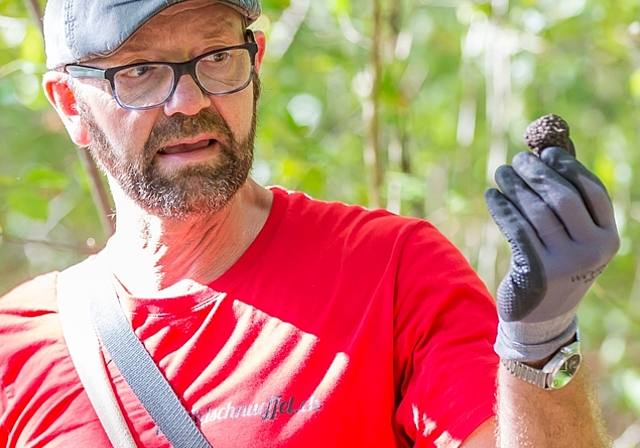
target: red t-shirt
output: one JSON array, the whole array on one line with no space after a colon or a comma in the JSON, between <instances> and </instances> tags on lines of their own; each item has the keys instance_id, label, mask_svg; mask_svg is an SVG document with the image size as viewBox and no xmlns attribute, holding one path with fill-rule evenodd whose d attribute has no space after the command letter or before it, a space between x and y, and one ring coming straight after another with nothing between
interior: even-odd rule
<instances>
[{"instance_id":1,"label":"red t-shirt","mask_svg":"<svg viewBox=\"0 0 640 448\"><path fill-rule=\"evenodd\" d=\"M137 334L213 447L457 447L478 425L493 415L497 358L492 349L497 323L493 300L461 254L431 224L378 211L313 200L303 195L274 188L274 205L265 226L243 256L204 293L167 299L133 298L120 291L120 300ZM56 272L26 282L0 299L0 447L106 447L111 446L76 374L62 335L55 294ZM105 353L112 380L132 432L140 447L165 447L169 445Z\"/></svg>"}]
</instances>

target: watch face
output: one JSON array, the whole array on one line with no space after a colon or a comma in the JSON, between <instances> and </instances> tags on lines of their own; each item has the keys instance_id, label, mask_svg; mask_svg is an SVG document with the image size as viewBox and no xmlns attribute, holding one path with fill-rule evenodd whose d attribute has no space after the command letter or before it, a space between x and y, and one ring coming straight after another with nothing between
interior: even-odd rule
<instances>
[{"instance_id":1,"label":"watch face","mask_svg":"<svg viewBox=\"0 0 640 448\"><path fill-rule=\"evenodd\" d=\"M552 388L556 389L564 387L572 378L576 373L581 363L581 355L578 353L574 353L565 361L556 374L553 379Z\"/></svg>"}]
</instances>

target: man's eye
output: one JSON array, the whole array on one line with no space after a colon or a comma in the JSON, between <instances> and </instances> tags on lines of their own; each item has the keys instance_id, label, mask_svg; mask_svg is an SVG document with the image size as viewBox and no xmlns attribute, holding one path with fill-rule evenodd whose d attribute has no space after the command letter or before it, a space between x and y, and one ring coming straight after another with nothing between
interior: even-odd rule
<instances>
[{"instance_id":1,"label":"man's eye","mask_svg":"<svg viewBox=\"0 0 640 448\"><path fill-rule=\"evenodd\" d=\"M142 76L146 74L150 69L150 67L148 66L140 66L135 68L135 76Z\"/></svg>"},{"instance_id":2,"label":"man's eye","mask_svg":"<svg viewBox=\"0 0 640 448\"><path fill-rule=\"evenodd\" d=\"M225 62L226 60L230 58L230 54L225 52L221 53L217 53L213 55L212 56L212 60L217 63Z\"/></svg>"},{"instance_id":3,"label":"man's eye","mask_svg":"<svg viewBox=\"0 0 640 448\"><path fill-rule=\"evenodd\" d=\"M122 72L121 71L121 75L131 78L140 78L146 75L150 75L154 68L153 66L144 65L142 66L136 66Z\"/></svg>"}]
</instances>

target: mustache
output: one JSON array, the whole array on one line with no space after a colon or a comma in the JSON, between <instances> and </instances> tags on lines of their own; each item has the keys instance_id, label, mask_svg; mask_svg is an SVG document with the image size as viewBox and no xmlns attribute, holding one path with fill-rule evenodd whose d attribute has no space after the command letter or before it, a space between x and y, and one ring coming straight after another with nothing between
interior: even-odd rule
<instances>
[{"instance_id":1,"label":"mustache","mask_svg":"<svg viewBox=\"0 0 640 448\"><path fill-rule=\"evenodd\" d=\"M193 115L177 114L173 116L164 117L155 124L144 146L144 154L148 157L152 157L161 149L177 139L188 138L192 138L198 135L208 133L217 135L221 139L220 143L224 144L228 144L233 141L233 135L227 123L221 115L208 109L204 109Z\"/></svg>"}]
</instances>

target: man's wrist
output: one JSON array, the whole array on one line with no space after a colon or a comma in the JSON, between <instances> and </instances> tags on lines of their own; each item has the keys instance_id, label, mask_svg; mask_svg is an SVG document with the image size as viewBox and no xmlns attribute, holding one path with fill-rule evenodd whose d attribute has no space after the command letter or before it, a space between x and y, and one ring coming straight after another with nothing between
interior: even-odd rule
<instances>
[{"instance_id":1,"label":"man's wrist","mask_svg":"<svg viewBox=\"0 0 640 448\"><path fill-rule=\"evenodd\" d=\"M502 364L512 375L521 380L534 385L542 389L547 390L560 389L567 385L577 373L582 361L578 331L572 340L562 347L549 360L538 360L533 362L527 363L511 360L502 359Z\"/></svg>"},{"instance_id":2,"label":"man's wrist","mask_svg":"<svg viewBox=\"0 0 640 448\"><path fill-rule=\"evenodd\" d=\"M577 331L573 334L572 338L568 341L551 355L543 359L523 362L522 363L526 365L537 369L541 369L564 347L578 340L578 335Z\"/></svg>"},{"instance_id":3,"label":"man's wrist","mask_svg":"<svg viewBox=\"0 0 640 448\"><path fill-rule=\"evenodd\" d=\"M547 358L540 360L524 362L522 363L530 367L537 369L541 369L552 359L555 354L553 355L547 357Z\"/></svg>"}]
</instances>

